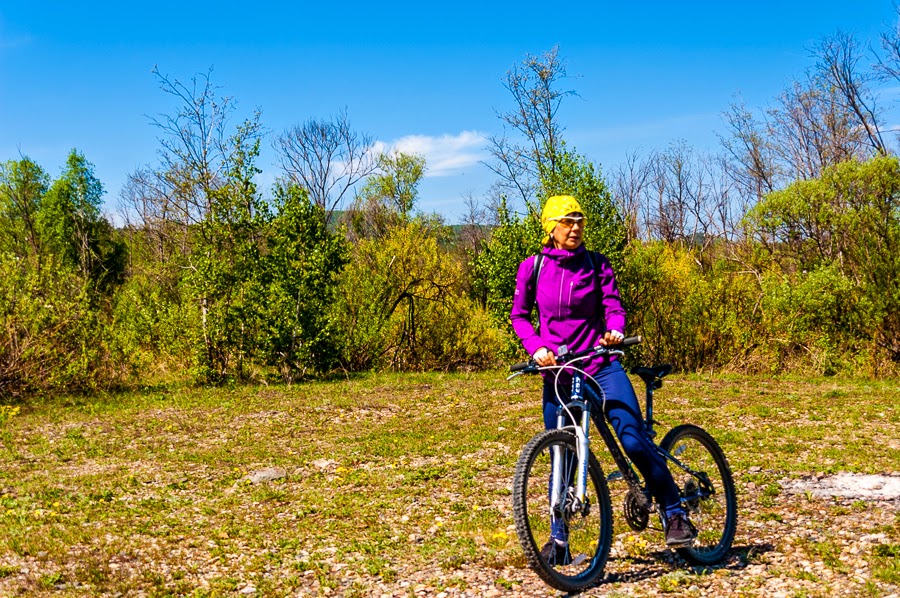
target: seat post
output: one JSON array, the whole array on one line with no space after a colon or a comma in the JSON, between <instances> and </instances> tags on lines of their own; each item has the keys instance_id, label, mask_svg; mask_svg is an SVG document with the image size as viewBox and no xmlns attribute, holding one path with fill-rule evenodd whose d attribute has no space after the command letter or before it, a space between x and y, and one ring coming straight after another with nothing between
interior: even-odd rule
<instances>
[{"instance_id":1,"label":"seat post","mask_svg":"<svg viewBox=\"0 0 900 598\"><path fill-rule=\"evenodd\" d=\"M650 367L636 367L631 369L630 373L639 376L646 385L646 418L645 423L648 433L652 437L656 435L653 429L653 391L662 387L662 378L673 371L673 366L669 364L663 364Z\"/></svg>"}]
</instances>

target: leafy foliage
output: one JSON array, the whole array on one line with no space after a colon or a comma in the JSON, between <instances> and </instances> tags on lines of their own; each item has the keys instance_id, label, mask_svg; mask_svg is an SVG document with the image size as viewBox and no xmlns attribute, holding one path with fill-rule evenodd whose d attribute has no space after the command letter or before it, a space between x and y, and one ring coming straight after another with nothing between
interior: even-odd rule
<instances>
[{"instance_id":1,"label":"leafy foliage","mask_svg":"<svg viewBox=\"0 0 900 598\"><path fill-rule=\"evenodd\" d=\"M41 167L26 157L18 161L10 160L0 165L0 250L24 258L38 261L42 254L40 233L38 229L37 217L41 202L49 186L49 177Z\"/></svg>"},{"instance_id":2,"label":"leafy foliage","mask_svg":"<svg viewBox=\"0 0 900 598\"><path fill-rule=\"evenodd\" d=\"M763 128L748 111L736 108L730 118L736 133L724 171L713 176L717 162L704 159L691 177L692 153L681 145L656 157L656 170L632 169L614 199L599 166L567 146L557 115L563 99L574 92L557 89L567 74L555 48L510 70L505 81L516 105L500 116L512 138L490 139L496 175L494 226L466 221L478 234L461 242L438 216L418 211L419 185L427 169L422 156L374 153L370 138L353 133L344 114L332 124L310 121L279 139L285 177L268 192L257 188L262 127L258 111L227 134L235 103L218 95L207 73L184 84L157 74L162 89L179 103L173 114L152 120L161 133L160 165L133 172L123 195L132 208L127 224L117 231L101 212L104 190L86 156L73 149L56 179L27 157L0 164L0 395L63 389L88 390L159 379L217 383L249 379L303 380L338 368L412 370L476 368L515 358L521 350L508 322L518 264L540 250L542 202L551 195L574 194L586 215L585 246L611 258L629 314L629 331L647 338L632 357L673 363L682 370L716 369L773 372L796 369L821 373L895 374L900 355L900 159L889 154L876 130L853 125L851 100L871 101L866 86L851 88L855 71L822 73L788 94ZM645 205L644 222L660 226L660 234L628 237L623 214L637 227L640 208L657 194L657 213ZM820 49L829 69L853 58L839 51L858 48L840 37ZM812 155L784 153L796 127L814 142L804 151L822 159L802 169ZM330 212L352 193L357 199L336 225ZM862 111L855 119L878 123L879 113ZM733 201L732 193L757 205L749 210ZM837 85L827 90L814 87L826 79ZM744 213L743 236L734 223Z\"/></svg>"},{"instance_id":3,"label":"leafy foliage","mask_svg":"<svg viewBox=\"0 0 900 598\"><path fill-rule=\"evenodd\" d=\"M479 307L460 291L462 268L439 245L436 237L420 222L414 221L406 225L394 227L384 239L364 239L357 244L352 260L342 276L335 315L340 320L345 367L355 370L372 368L411 369L453 368L468 365L477 366L492 362L500 341L500 333L494 330Z\"/></svg>"},{"instance_id":4,"label":"leafy foliage","mask_svg":"<svg viewBox=\"0 0 900 598\"><path fill-rule=\"evenodd\" d=\"M63 266L77 269L83 277L93 282L100 289L105 289L121 281L125 266L125 245L116 239L111 225L100 213L103 191L102 185L93 172L93 165L79 152L72 150L67 159L66 167L61 177L54 181L49 190L41 200L36 222L44 246L60 260Z\"/></svg>"},{"instance_id":5,"label":"leafy foliage","mask_svg":"<svg viewBox=\"0 0 900 598\"><path fill-rule=\"evenodd\" d=\"M102 388L110 377L107 349L101 324L102 314L92 305L90 287L74 272L51 262L40 270L28 268L26 261L7 253L0 255L0 362L0 395L12 395L49 388Z\"/></svg>"},{"instance_id":6,"label":"leafy foliage","mask_svg":"<svg viewBox=\"0 0 900 598\"><path fill-rule=\"evenodd\" d=\"M513 294L515 290L517 269L520 262L527 257L540 251L540 242L543 232L537 219L530 217L521 217L511 214L503 202L498 211L498 225L475 258L473 271L475 276L474 287L475 295L486 297L485 307L495 324L507 332L508 341L504 349L504 356L511 358L519 352L520 344L512 332L509 317L511 311Z\"/></svg>"},{"instance_id":7,"label":"leafy foliage","mask_svg":"<svg viewBox=\"0 0 900 598\"><path fill-rule=\"evenodd\" d=\"M584 243L587 249L606 254L616 271L622 266L622 255L625 245L625 232L623 219L612 197L600 168L581 155L574 152L561 143L561 148L556 152L555 168L542 171L541 182L544 196L571 195L577 198L585 215L587 224L584 233Z\"/></svg>"},{"instance_id":8,"label":"leafy foliage","mask_svg":"<svg viewBox=\"0 0 900 598\"><path fill-rule=\"evenodd\" d=\"M409 222L419 194L418 186L425 172L425 159L421 156L401 153L382 155L377 158L378 172L370 176L359 193L348 214L349 227L352 238L381 238L386 236L392 228Z\"/></svg>"},{"instance_id":9,"label":"leafy foliage","mask_svg":"<svg viewBox=\"0 0 900 598\"><path fill-rule=\"evenodd\" d=\"M338 278L348 259L348 249L343 238L326 230L324 209L312 202L303 188L294 186L276 188L275 201L276 215L269 229L262 287L265 291L259 298L261 326L260 350L264 363L276 366L284 379L291 380L306 373L327 371L336 365L340 354L337 342L338 331L332 310Z\"/></svg>"},{"instance_id":10,"label":"leafy foliage","mask_svg":"<svg viewBox=\"0 0 900 598\"><path fill-rule=\"evenodd\" d=\"M122 355L116 355L109 333L109 298L125 275L126 247L107 220L101 215L102 186L93 173L93 167L82 154L74 150L69 154L63 174L51 184L44 170L28 158L6 162L0 169L0 304L0 394L13 394L50 388L99 388L119 381Z\"/></svg>"},{"instance_id":11,"label":"leafy foliage","mask_svg":"<svg viewBox=\"0 0 900 598\"><path fill-rule=\"evenodd\" d=\"M900 242L900 162L896 156L881 156L865 162L849 161L825 168L820 178L797 182L780 191L771 193L747 215L748 233L761 244L786 276L799 282L798 289L802 289L814 272L820 272L829 282L822 290L840 294L833 299L838 303L825 311L832 319L819 325L822 332L833 337L841 331L853 336L869 339L877 350L894 360L900 360ZM865 315L847 307L848 298L851 304L864 306ZM857 294L861 295L858 303L851 300Z\"/></svg>"}]
</instances>

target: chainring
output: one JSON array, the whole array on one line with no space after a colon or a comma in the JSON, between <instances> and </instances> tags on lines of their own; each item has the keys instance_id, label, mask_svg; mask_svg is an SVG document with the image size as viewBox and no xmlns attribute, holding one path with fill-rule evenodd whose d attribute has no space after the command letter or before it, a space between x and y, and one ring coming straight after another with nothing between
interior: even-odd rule
<instances>
[{"instance_id":1,"label":"chainring","mask_svg":"<svg viewBox=\"0 0 900 598\"><path fill-rule=\"evenodd\" d=\"M624 516L629 526L636 531L641 531L647 528L650 514L649 501L641 490L630 489L626 495L624 501Z\"/></svg>"}]
</instances>

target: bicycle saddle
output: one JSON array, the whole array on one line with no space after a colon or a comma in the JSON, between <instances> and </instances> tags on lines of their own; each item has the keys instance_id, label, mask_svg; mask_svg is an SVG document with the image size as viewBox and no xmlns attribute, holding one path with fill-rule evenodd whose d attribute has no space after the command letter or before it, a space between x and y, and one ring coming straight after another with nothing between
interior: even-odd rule
<instances>
[{"instance_id":1,"label":"bicycle saddle","mask_svg":"<svg viewBox=\"0 0 900 598\"><path fill-rule=\"evenodd\" d=\"M665 376L672 372L673 368L672 364L662 364L651 367L635 367L630 370L631 374L639 376L644 382L648 386L652 385L655 389L661 387L661 379Z\"/></svg>"}]
</instances>

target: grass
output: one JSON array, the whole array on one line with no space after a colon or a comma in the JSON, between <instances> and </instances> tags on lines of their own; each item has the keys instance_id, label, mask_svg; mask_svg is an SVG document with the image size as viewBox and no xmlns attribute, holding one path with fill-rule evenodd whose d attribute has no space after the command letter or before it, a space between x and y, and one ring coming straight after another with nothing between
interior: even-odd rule
<instances>
[{"instance_id":1,"label":"grass","mask_svg":"<svg viewBox=\"0 0 900 598\"><path fill-rule=\"evenodd\" d=\"M0 454L0 593L218 595L253 585L259 595L285 595L310 586L337 589L347 595L370 595L369 584L401 581L412 571L432 570L438 584L464 588L458 569L473 566L496 571L495 585L507 589L515 585L503 568L525 566L512 525L509 488L519 449L541 427L539 380L523 378L507 384L500 372L474 374L377 374L285 387L252 387L152 390L127 394L40 400L2 411ZM656 415L662 430L687 420L707 428L720 442L734 470L757 485L766 509L782 500L777 480L784 476L833 471L879 472L900 470L900 451L884 446L884 439L894 437L900 416L891 382L687 376L673 379L657 394ZM897 584L898 557L888 548L871 555L874 576ZM257 485L243 481L246 475L266 466L286 469L287 478ZM681 592L697 578L676 572L655 581L661 592ZM836 570L841 569L836 546L824 541L805 547ZM757 520L781 522L780 513L762 513ZM637 556L648 552L636 540L627 547Z\"/></svg>"},{"instance_id":2,"label":"grass","mask_svg":"<svg viewBox=\"0 0 900 598\"><path fill-rule=\"evenodd\" d=\"M873 577L882 581L893 584L900 584L900 544L882 544L875 547L872 554L872 563Z\"/></svg>"}]
</instances>

